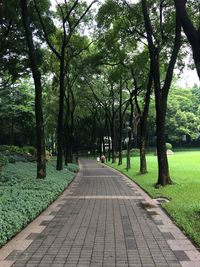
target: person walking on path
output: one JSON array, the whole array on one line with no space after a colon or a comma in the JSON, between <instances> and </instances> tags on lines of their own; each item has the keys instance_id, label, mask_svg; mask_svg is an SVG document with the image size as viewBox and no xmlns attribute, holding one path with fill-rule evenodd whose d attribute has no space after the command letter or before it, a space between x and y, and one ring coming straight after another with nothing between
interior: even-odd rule
<instances>
[{"instance_id":1,"label":"person walking on path","mask_svg":"<svg viewBox=\"0 0 200 267\"><path fill-rule=\"evenodd\" d=\"M101 158L102 167L104 167L104 164L106 159L104 155L102 155Z\"/></svg>"}]
</instances>

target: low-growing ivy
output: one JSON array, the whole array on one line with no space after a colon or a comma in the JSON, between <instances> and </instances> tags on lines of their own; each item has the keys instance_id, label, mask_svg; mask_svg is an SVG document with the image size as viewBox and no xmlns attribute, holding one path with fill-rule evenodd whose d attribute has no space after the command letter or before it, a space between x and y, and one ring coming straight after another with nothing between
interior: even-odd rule
<instances>
[{"instance_id":1,"label":"low-growing ivy","mask_svg":"<svg viewBox=\"0 0 200 267\"><path fill-rule=\"evenodd\" d=\"M47 164L47 176L44 180L36 179L36 163L17 162L16 164L9 164L1 175L0 184L0 247L4 244L45 209L61 194L74 177L75 173L78 169L78 165L71 164L62 171L58 172L55 169L55 163L51 162Z\"/></svg>"}]
</instances>

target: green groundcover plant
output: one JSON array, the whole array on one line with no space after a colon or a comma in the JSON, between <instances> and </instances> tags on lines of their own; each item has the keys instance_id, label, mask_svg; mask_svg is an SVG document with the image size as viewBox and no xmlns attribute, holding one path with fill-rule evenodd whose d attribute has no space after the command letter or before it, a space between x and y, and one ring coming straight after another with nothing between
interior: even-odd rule
<instances>
[{"instance_id":1,"label":"green groundcover plant","mask_svg":"<svg viewBox=\"0 0 200 267\"><path fill-rule=\"evenodd\" d=\"M74 164L69 164L63 171L57 172L55 169L55 162L53 160L47 164L47 175L46 179L35 179L36 167L36 163L32 163L18 162L14 164L8 164L2 172L0 176L0 247L4 244L30 222L54 201L64 190L73 179L78 169L78 166Z\"/></svg>"}]
</instances>

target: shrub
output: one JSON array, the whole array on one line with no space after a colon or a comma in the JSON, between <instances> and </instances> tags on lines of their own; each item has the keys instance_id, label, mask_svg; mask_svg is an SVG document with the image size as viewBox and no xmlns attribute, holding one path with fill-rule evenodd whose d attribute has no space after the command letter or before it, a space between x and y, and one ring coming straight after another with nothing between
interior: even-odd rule
<instances>
[{"instance_id":1,"label":"shrub","mask_svg":"<svg viewBox=\"0 0 200 267\"><path fill-rule=\"evenodd\" d=\"M28 153L32 155L32 156L36 156L37 151L35 147L31 146L24 146L23 148L23 152L26 153Z\"/></svg>"},{"instance_id":2,"label":"shrub","mask_svg":"<svg viewBox=\"0 0 200 267\"><path fill-rule=\"evenodd\" d=\"M7 157L3 156L5 155L0 155L0 172L4 166L8 163Z\"/></svg>"},{"instance_id":3,"label":"shrub","mask_svg":"<svg viewBox=\"0 0 200 267\"><path fill-rule=\"evenodd\" d=\"M24 162L31 162L36 161L35 154L36 154L36 150L34 147L28 146L23 148L23 149L16 146L12 146L2 145L0 147L0 156L3 156L8 159L7 160L9 163L13 163L21 161Z\"/></svg>"},{"instance_id":4,"label":"shrub","mask_svg":"<svg viewBox=\"0 0 200 267\"><path fill-rule=\"evenodd\" d=\"M131 156L139 156L140 154L140 153L139 149L135 148L132 148L130 151Z\"/></svg>"},{"instance_id":5,"label":"shrub","mask_svg":"<svg viewBox=\"0 0 200 267\"><path fill-rule=\"evenodd\" d=\"M132 148L130 151L130 156L139 156L140 152L139 153L139 149L135 148ZM125 157L127 156L127 150L123 150L122 152L122 156Z\"/></svg>"},{"instance_id":6,"label":"shrub","mask_svg":"<svg viewBox=\"0 0 200 267\"><path fill-rule=\"evenodd\" d=\"M0 179L0 186L13 186L22 181L22 178L18 175L15 173L11 171L9 171L5 170L1 172Z\"/></svg>"},{"instance_id":7,"label":"shrub","mask_svg":"<svg viewBox=\"0 0 200 267\"><path fill-rule=\"evenodd\" d=\"M6 158L8 158L8 162L10 163L14 163L12 164L16 163L16 157L14 155L10 155Z\"/></svg>"},{"instance_id":8,"label":"shrub","mask_svg":"<svg viewBox=\"0 0 200 267\"><path fill-rule=\"evenodd\" d=\"M70 163L67 165L67 169L71 172L75 173L78 172L78 165Z\"/></svg>"},{"instance_id":9,"label":"shrub","mask_svg":"<svg viewBox=\"0 0 200 267\"><path fill-rule=\"evenodd\" d=\"M172 148L172 144L170 143L166 143L166 149L167 149L171 150Z\"/></svg>"},{"instance_id":10,"label":"shrub","mask_svg":"<svg viewBox=\"0 0 200 267\"><path fill-rule=\"evenodd\" d=\"M65 169L58 174L55 168L55 162L48 163L47 170L47 175L46 179L35 179L36 167L36 163L28 163L18 162L14 165L9 163L2 176L3 181L0 180L0 246L4 244L14 235L21 230L24 226L38 215L61 194L75 175L75 174ZM69 166L75 169L78 165L70 164Z\"/></svg>"},{"instance_id":11,"label":"shrub","mask_svg":"<svg viewBox=\"0 0 200 267\"><path fill-rule=\"evenodd\" d=\"M1 152L5 152L8 151L6 152L21 154L23 152L21 148L20 147L11 145L12 146L4 145L0 145L0 150Z\"/></svg>"}]
</instances>

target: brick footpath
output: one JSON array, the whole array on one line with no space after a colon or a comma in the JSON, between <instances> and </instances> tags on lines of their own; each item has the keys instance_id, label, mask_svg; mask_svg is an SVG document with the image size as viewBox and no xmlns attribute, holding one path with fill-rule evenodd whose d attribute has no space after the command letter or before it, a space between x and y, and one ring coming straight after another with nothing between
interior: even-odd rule
<instances>
[{"instance_id":1,"label":"brick footpath","mask_svg":"<svg viewBox=\"0 0 200 267\"><path fill-rule=\"evenodd\" d=\"M6 246L10 248L10 242L16 242L16 248L9 251L8 256L3 250L5 258L1 257L1 249L0 252L0 267L8 266L23 267L73 267L77 266L81 267L85 267L89 266L94 267L165 267L169 266L174 267L200 267L200 254L191 243L171 221L155 201L149 197L135 184L118 172L107 167L103 167L94 161L85 159L81 161L81 170L77 178L56 202L43 215L45 220L38 218L41 230L37 231L31 231L34 226L29 225L30 231L23 235L28 243L27 247L19 246L25 241L20 241L20 237L10 241Z\"/></svg>"}]
</instances>

